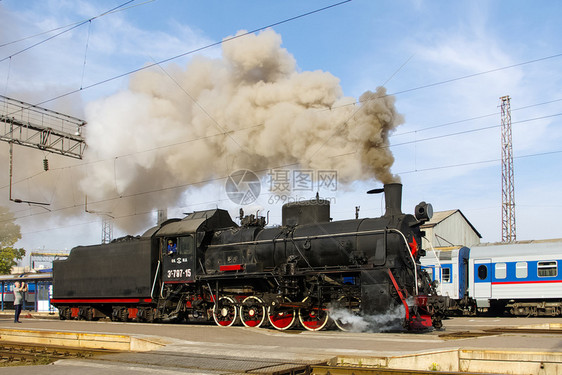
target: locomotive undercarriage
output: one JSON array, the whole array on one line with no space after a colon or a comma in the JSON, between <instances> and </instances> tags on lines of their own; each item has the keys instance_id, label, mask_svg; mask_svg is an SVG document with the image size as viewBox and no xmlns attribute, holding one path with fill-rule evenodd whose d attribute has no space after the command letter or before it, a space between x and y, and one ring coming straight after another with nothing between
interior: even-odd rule
<instances>
[{"instance_id":1,"label":"locomotive undercarriage","mask_svg":"<svg viewBox=\"0 0 562 375\"><path fill-rule=\"evenodd\" d=\"M214 321L217 325L226 327L239 324L249 327L261 327L270 326L279 330L286 330L298 325L307 330L314 331L328 328L334 325L341 330L369 330L369 320L362 319L362 300L369 297L361 283L361 272L339 273L322 273L310 271L298 273L291 272L287 275L275 275L271 273L246 274L238 279L232 275L223 275L202 279L190 284L164 284L158 297L153 299L152 303L111 305L103 304L76 306L63 306L59 307L61 319L73 319L96 320L102 317L108 317L115 321L136 321L145 322L162 321L185 322L205 322ZM407 311L406 318L398 316L405 328L416 328L417 320L428 311L418 311L418 306L404 289L392 287L391 277L386 276L377 285L377 294L387 295L381 305L388 307L388 299L395 308L403 303ZM383 274L391 274L390 269L376 271ZM404 277L395 271L397 283ZM440 326L434 323L435 328Z\"/></svg>"},{"instance_id":2,"label":"locomotive undercarriage","mask_svg":"<svg viewBox=\"0 0 562 375\"><path fill-rule=\"evenodd\" d=\"M230 278L218 278L208 282L209 287L213 290L212 299L208 301L207 307L212 306L211 315L216 324L222 326L230 326L240 323L247 327L261 327L269 325L278 330L285 330L295 326L298 321L303 328L314 331L328 327L331 322L329 310L337 305L349 306L357 313L360 309L360 298L361 294L359 285L345 285L326 275L317 273L282 276L270 274L256 275L251 279L245 278L238 283ZM346 328L344 324L340 324L342 329Z\"/></svg>"}]
</instances>

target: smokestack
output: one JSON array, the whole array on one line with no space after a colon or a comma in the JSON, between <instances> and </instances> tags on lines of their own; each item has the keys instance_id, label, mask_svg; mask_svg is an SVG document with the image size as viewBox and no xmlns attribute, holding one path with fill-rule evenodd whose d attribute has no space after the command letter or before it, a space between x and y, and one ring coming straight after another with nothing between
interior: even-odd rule
<instances>
[{"instance_id":1,"label":"smokestack","mask_svg":"<svg viewBox=\"0 0 562 375\"><path fill-rule=\"evenodd\" d=\"M402 214L401 208L402 192L402 184L397 183L384 184L385 204L386 211L384 216L398 215Z\"/></svg>"}]
</instances>

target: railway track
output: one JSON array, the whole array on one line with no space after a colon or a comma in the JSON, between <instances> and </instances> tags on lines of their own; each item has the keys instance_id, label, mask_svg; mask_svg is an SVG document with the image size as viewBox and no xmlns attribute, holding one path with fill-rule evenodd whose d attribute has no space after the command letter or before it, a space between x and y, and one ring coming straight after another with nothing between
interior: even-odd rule
<instances>
[{"instance_id":1,"label":"railway track","mask_svg":"<svg viewBox=\"0 0 562 375\"><path fill-rule=\"evenodd\" d=\"M546 335L562 335L562 329L555 329L533 328L519 328L499 327L497 328L493 328L481 330L464 331L460 331L449 333L444 333L439 335L440 338L447 340L461 339L481 337L488 336L495 336L505 334L523 334Z\"/></svg>"},{"instance_id":2,"label":"railway track","mask_svg":"<svg viewBox=\"0 0 562 375\"><path fill-rule=\"evenodd\" d=\"M112 351L101 349L85 349L61 347L45 345L35 345L18 343L2 342L0 345L0 363L40 364L48 364L60 359L78 358L83 359L92 358L99 355L104 354L116 353L116 351Z\"/></svg>"},{"instance_id":3,"label":"railway track","mask_svg":"<svg viewBox=\"0 0 562 375\"><path fill-rule=\"evenodd\" d=\"M485 329L484 332L493 334L514 333L528 334L553 335L558 335L562 334L562 329L557 329L535 328L517 328L499 327L497 328Z\"/></svg>"},{"instance_id":4,"label":"railway track","mask_svg":"<svg viewBox=\"0 0 562 375\"><path fill-rule=\"evenodd\" d=\"M313 366L310 374L313 375L374 375L435 375L437 370L439 375L483 375L487 375L482 373L445 371L440 371L436 369L420 370L406 370L400 369L378 368L355 367L343 366Z\"/></svg>"}]
</instances>

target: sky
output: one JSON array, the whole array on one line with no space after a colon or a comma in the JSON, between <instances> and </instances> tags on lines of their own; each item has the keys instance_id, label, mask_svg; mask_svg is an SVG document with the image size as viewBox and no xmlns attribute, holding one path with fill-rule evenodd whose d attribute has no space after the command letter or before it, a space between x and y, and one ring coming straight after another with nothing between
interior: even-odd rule
<instances>
[{"instance_id":1,"label":"sky","mask_svg":"<svg viewBox=\"0 0 562 375\"><path fill-rule=\"evenodd\" d=\"M10 208L23 235L16 245L29 251L60 250L101 242L102 213L113 216L115 237L141 234L156 223L155 209L167 209L168 217L181 217L184 213L220 207L237 216L241 205L246 213L268 213L270 225L281 224L281 204L289 200L314 198L315 192L332 201L331 215L336 221L355 217L355 206L360 206L359 217L379 217L383 212L382 197L364 194L387 179L372 164L383 159L392 179L403 183L403 212L411 214L419 201L431 202L435 211L460 209L482 236L482 242L500 241L502 216L500 97L510 96L514 163L514 188L517 240L562 238L557 211L562 208L562 126L562 3L547 1L311 1L128 1L0 0L0 95L84 119L87 150L81 161L14 145L12 193L20 199L50 203L44 207L9 202L8 143L0 143L0 205ZM256 200L244 206L233 202L227 193L227 176L236 169L247 169L258 174L260 191ZM274 191L281 174L306 176L313 177L314 189ZM367 104L384 102L384 108L372 109L382 125L371 136L360 123L371 111ZM335 176L338 185L318 186L320 174ZM388 147L372 139L388 133ZM49 171L43 171L43 158L49 158Z\"/></svg>"}]
</instances>

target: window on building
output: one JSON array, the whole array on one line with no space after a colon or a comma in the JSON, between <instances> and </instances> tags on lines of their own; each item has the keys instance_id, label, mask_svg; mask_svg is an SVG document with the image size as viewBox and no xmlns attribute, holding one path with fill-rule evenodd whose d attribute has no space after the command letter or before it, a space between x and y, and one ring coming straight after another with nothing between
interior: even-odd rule
<instances>
[{"instance_id":1,"label":"window on building","mask_svg":"<svg viewBox=\"0 0 562 375\"><path fill-rule=\"evenodd\" d=\"M537 265L537 275L540 277L553 277L557 276L557 261L540 261Z\"/></svg>"},{"instance_id":2,"label":"window on building","mask_svg":"<svg viewBox=\"0 0 562 375\"><path fill-rule=\"evenodd\" d=\"M528 267L527 262L517 262L516 265L516 278L527 278L528 274Z\"/></svg>"},{"instance_id":3,"label":"window on building","mask_svg":"<svg viewBox=\"0 0 562 375\"><path fill-rule=\"evenodd\" d=\"M498 279L505 279L506 277L506 263L496 263L495 268L495 278Z\"/></svg>"}]
</instances>

